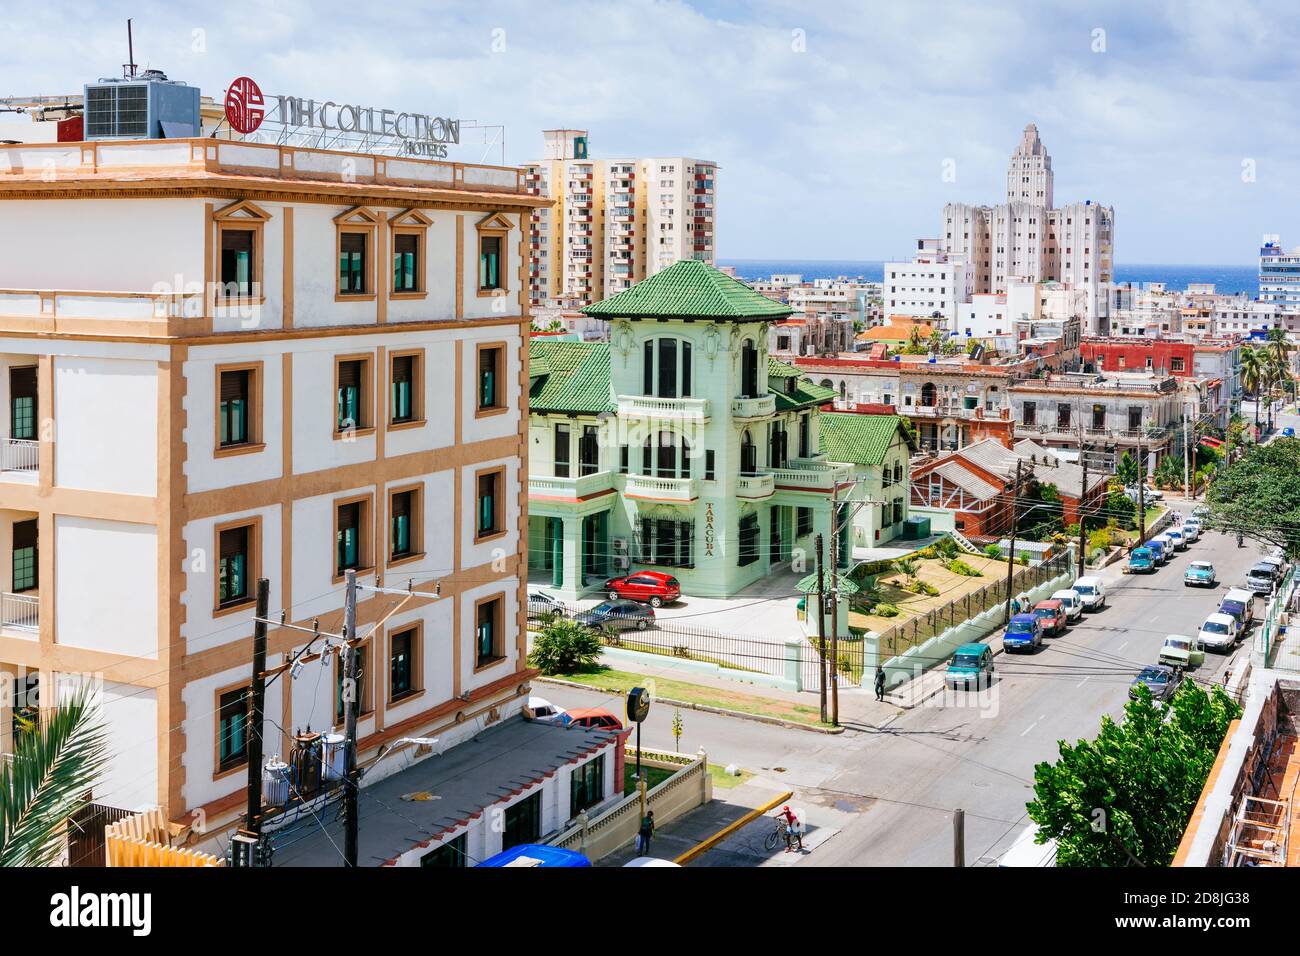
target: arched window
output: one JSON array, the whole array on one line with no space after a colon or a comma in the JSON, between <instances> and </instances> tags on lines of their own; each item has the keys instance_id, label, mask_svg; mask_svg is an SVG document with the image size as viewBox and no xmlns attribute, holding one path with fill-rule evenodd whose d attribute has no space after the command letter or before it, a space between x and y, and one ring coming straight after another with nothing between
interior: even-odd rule
<instances>
[{"instance_id":1,"label":"arched window","mask_svg":"<svg viewBox=\"0 0 1300 956\"><path fill-rule=\"evenodd\" d=\"M920 405L924 407L934 407L936 404L936 389L933 383L928 382L922 385L920 396Z\"/></svg>"},{"instance_id":2,"label":"arched window","mask_svg":"<svg viewBox=\"0 0 1300 956\"><path fill-rule=\"evenodd\" d=\"M833 388L834 386L833 382L829 379L824 378L819 383L821 387L829 388Z\"/></svg>"},{"instance_id":3,"label":"arched window","mask_svg":"<svg viewBox=\"0 0 1300 956\"><path fill-rule=\"evenodd\" d=\"M668 336L646 339L643 348L643 394L656 397L673 398L690 396L692 387L692 348L690 342Z\"/></svg>"},{"instance_id":4,"label":"arched window","mask_svg":"<svg viewBox=\"0 0 1300 956\"><path fill-rule=\"evenodd\" d=\"M839 393L841 400L847 399L847 387L846 382L842 380L839 386Z\"/></svg>"},{"instance_id":5,"label":"arched window","mask_svg":"<svg viewBox=\"0 0 1300 956\"><path fill-rule=\"evenodd\" d=\"M758 398L758 352L752 340L746 339L742 345L741 354L741 390L743 398Z\"/></svg>"}]
</instances>

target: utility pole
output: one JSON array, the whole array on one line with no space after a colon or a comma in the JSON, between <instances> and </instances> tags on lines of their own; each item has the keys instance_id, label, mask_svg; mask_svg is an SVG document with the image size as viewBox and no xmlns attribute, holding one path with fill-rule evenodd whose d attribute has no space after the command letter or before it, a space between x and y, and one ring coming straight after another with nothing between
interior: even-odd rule
<instances>
[{"instance_id":1,"label":"utility pole","mask_svg":"<svg viewBox=\"0 0 1300 956\"><path fill-rule=\"evenodd\" d=\"M1082 485L1078 511L1079 527L1079 558L1078 563L1080 576L1086 572L1087 542L1087 535L1085 525L1085 507L1088 495L1088 461L1087 452L1081 444L1080 456L1082 467Z\"/></svg>"},{"instance_id":2,"label":"utility pole","mask_svg":"<svg viewBox=\"0 0 1300 956\"><path fill-rule=\"evenodd\" d=\"M958 807L953 814L953 834L954 866L958 868L965 868L965 862L964 809Z\"/></svg>"},{"instance_id":3,"label":"utility pole","mask_svg":"<svg viewBox=\"0 0 1300 956\"><path fill-rule=\"evenodd\" d=\"M832 488L832 528L830 554L831 594L831 648L829 672L831 707L831 724L838 727L838 572L840 525L840 518L838 500L838 483Z\"/></svg>"},{"instance_id":4,"label":"utility pole","mask_svg":"<svg viewBox=\"0 0 1300 956\"><path fill-rule=\"evenodd\" d=\"M1184 403L1184 425L1183 430L1184 460L1184 498L1190 500L1191 496L1190 475L1190 441L1188 409L1188 403Z\"/></svg>"},{"instance_id":5,"label":"utility pole","mask_svg":"<svg viewBox=\"0 0 1300 956\"><path fill-rule=\"evenodd\" d=\"M819 659L820 718L823 723L827 722L827 704L826 683L824 591L823 546L823 536L819 534L815 537L817 585L817 624Z\"/></svg>"},{"instance_id":6,"label":"utility pole","mask_svg":"<svg viewBox=\"0 0 1300 956\"><path fill-rule=\"evenodd\" d=\"M257 582L253 650L251 693L251 729L248 740L247 787L247 805L245 830L256 836L260 836L261 798L261 776L263 760L263 739L267 638L267 618L269 610L269 579L259 578Z\"/></svg>"},{"instance_id":7,"label":"utility pole","mask_svg":"<svg viewBox=\"0 0 1300 956\"><path fill-rule=\"evenodd\" d=\"M1011 499L1011 513L1010 546L1008 557L1006 608L1006 623L1009 624L1012 615L1011 610L1012 599L1017 517L1017 502L1021 481L1021 469L1022 461L1017 458L1016 467L1015 482Z\"/></svg>"},{"instance_id":8,"label":"utility pole","mask_svg":"<svg viewBox=\"0 0 1300 956\"><path fill-rule=\"evenodd\" d=\"M343 808L345 827L345 844L344 848L345 866L355 868L358 860L358 807L357 740L358 682L356 649L353 643L355 638L357 589L355 568L346 571L346 585L344 611L343 648L345 747Z\"/></svg>"}]
</instances>

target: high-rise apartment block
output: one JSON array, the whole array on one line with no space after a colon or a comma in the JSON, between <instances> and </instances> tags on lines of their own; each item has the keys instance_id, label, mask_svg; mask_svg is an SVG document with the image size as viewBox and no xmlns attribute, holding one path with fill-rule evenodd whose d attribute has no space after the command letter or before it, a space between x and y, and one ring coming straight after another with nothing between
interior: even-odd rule
<instances>
[{"instance_id":1,"label":"high-rise apartment block","mask_svg":"<svg viewBox=\"0 0 1300 956\"><path fill-rule=\"evenodd\" d=\"M713 162L682 157L596 160L589 158L586 130L549 130L544 132L544 159L525 165L525 181L532 193L557 200L550 208L539 209L532 219L529 238L531 255L530 296L533 307L578 308L618 293L682 259L697 259L713 265L715 254L715 189L717 166Z\"/></svg>"},{"instance_id":2,"label":"high-rise apartment block","mask_svg":"<svg viewBox=\"0 0 1300 956\"><path fill-rule=\"evenodd\" d=\"M1105 285L1113 280L1114 209L1088 200L1054 208L1052 161L1039 138L1037 128L1031 123L1011 158L1008 170L1006 202L992 207L953 203L945 205L943 231L945 251L967 258L974 293L1005 293L1009 277L1036 281L1054 280L1085 290L1089 331L1103 331L1106 307Z\"/></svg>"}]
</instances>

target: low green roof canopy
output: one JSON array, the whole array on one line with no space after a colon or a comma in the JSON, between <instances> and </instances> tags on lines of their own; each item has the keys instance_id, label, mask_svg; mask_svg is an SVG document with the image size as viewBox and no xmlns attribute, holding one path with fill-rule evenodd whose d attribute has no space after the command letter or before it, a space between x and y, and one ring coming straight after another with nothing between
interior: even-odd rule
<instances>
[{"instance_id":1,"label":"low green roof canopy","mask_svg":"<svg viewBox=\"0 0 1300 956\"><path fill-rule=\"evenodd\" d=\"M609 320L620 318L694 318L721 321L780 319L793 313L791 308L762 295L742 282L699 260L684 259L614 296L584 307L581 312L589 316Z\"/></svg>"}]
</instances>

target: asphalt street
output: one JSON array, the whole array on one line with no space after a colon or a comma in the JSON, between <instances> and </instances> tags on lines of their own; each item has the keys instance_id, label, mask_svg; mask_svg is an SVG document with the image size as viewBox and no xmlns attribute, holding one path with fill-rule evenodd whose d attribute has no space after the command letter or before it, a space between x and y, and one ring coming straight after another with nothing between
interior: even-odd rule
<instances>
[{"instance_id":1,"label":"asphalt street","mask_svg":"<svg viewBox=\"0 0 1300 956\"><path fill-rule=\"evenodd\" d=\"M1032 796L1033 767L1058 755L1058 742L1095 736L1103 714L1121 715L1131 678L1146 664L1153 663L1168 633L1194 634L1228 587L1240 583L1260 550L1222 535L1207 535L1151 576L1123 576L1109 585L1107 607L1080 620L1034 655L998 656L995 685L984 693L946 693L917 708L870 725L853 726L840 736L826 736L697 712L685 712L681 750L707 749L711 763L734 763L756 774L753 784L771 789L793 789L810 825L834 829L834 836L798 859L799 865L952 865L952 809L965 809L967 865L991 864L1029 823L1024 806ZM604 706L621 711L621 699L591 692L548 685L541 693L562 706ZM672 749L672 709L660 706L643 726L644 743L653 748ZM1181 575L1190 559L1214 562L1220 584L1215 589L1185 588ZM1193 677L1203 683L1221 682L1230 656L1211 653Z\"/></svg>"}]
</instances>

